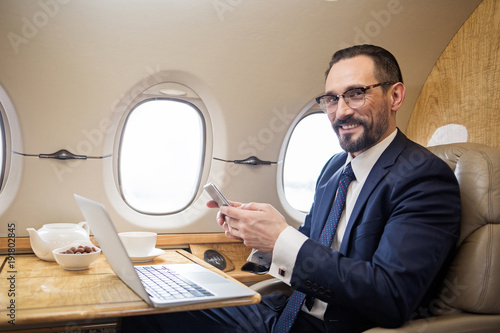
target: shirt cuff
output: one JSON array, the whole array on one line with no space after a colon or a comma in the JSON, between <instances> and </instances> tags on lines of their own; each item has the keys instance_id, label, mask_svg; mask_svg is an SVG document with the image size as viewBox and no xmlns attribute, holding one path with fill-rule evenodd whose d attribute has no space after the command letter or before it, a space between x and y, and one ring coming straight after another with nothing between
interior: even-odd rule
<instances>
[{"instance_id":1,"label":"shirt cuff","mask_svg":"<svg viewBox=\"0 0 500 333\"><path fill-rule=\"evenodd\" d=\"M291 226L289 226L281 232L275 244L272 256L272 260L269 272L269 274L281 280L289 286L297 255L304 242L309 238Z\"/></svg>"}]
</instances>

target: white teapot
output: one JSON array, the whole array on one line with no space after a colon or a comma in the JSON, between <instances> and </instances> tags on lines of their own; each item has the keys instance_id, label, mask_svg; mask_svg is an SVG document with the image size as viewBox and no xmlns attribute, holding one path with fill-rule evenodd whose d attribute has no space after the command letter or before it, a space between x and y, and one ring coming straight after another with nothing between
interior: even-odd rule
<instances>
[{"instance_id":1,"label":"white teapot","mask_svg":"<svg viewBox=\"0 0 500 333\"><path fill-rule=\"evenodd\" d=\"M57 223L45 224L38 231L32 228L25 229L29 232L31 246L36 256L43 260L50 261L55 261L52 251L57 248L65 246L77 240L90 240L89 233L89 228L87 222L81 222L77 224L69 223Z\"/></svg>"}]
</instances>

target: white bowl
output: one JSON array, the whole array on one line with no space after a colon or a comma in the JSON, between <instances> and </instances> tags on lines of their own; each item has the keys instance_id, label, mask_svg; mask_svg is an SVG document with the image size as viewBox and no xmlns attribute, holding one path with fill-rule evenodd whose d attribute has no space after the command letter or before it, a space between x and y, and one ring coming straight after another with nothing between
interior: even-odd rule
<instances>
[{"instance_id":1,"label":"white bowl","mask_svg":"<svg viewBox=\"0 0 500 333\"><path fill-rule=\"evenodd\" d=\"M76 241L70 244L60 248L55 249L52 251L56 262L66 270L84 270L89 268L91 264L95 262L101 253L101 249L97 247L91 242L87 240L83 240L81 241ZM73 247L78 248L79 245L83 246L87 246L95 248L95 252L79 254L68 254L62 253Z\"/></svg>"},{"instance_id":2,"label":"white bowl","mask_svg":"<svg viewBox=\"0 0 500 333\"><path fill-rule=\"evenodd\" d=\"M147 232L138 231L134 232L124 232L118 233L119 237L127 252L130 257L143 257L147 256L155 250L156 243L157 239L157 234L154 232Z\"/></svg>"}]
</instances>

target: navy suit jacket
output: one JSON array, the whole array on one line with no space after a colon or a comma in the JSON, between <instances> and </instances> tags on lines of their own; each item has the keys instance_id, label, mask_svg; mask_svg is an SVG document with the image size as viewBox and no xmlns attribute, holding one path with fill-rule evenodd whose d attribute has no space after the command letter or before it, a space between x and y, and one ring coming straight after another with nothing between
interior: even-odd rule
<instances>
[{"instance_id":1,"label":"navy suit jacket","mask_svg":"<svg viewBox=\"0 0 500 333\"><path fill-rule=\"evenodd\" d=\"M338 185L340 173L347 157L347 153L338 154L332 157L323 169L317 182L314 202L310 211L299 230L309 238L300 249L291 279L292 287L328 303L324 319L328 330L334 332L359 332L374 326L395 327L425 311L425 305L437 284L443 268L453 249L459 234L460 216L460 197L458 183L451 169L440 159L423 147L409 140L398 130L397 136L380 157L373 167L360 193L353 210L339 251L321 245L318 240L330 210Z\"/></svg>"}]
</instances>

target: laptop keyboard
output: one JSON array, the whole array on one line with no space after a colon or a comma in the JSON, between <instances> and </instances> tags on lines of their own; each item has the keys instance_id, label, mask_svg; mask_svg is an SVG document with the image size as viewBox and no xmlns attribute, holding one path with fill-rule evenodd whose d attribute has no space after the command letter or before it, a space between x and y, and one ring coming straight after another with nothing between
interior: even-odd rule
<instances>
[{"instance_id":1,"label":"laptop keyboard","mask_svg":"<svg viewBox=\"0 0 500 333\"><path fill-rule=\"evenodd\" d=\"M197 284L189 280L165 266L136 266L135 268L138 273L140 278L143 283L146 290L150 295L160 300L167 300L188 298L212 296L213 294Z\"/></svg>"}]
</instances>

